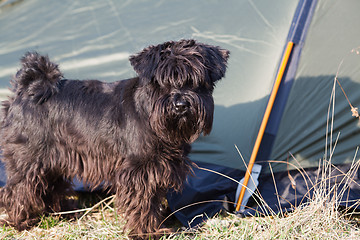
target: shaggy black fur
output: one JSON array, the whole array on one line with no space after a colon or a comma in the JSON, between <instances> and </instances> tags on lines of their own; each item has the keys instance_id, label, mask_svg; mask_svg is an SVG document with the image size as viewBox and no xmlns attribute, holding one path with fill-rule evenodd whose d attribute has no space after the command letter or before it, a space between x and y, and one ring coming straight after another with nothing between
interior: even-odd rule
<instances>
[{"instance_id":1,"label":"shaggy black fur","mask_svg":"<svg viewBox=\"0 0 360 240\"><path fill-rule=\"evenodd\" d=\"M37 53L28 53L21 59L22 67L12 81L14 94L8 100L3 102L1 129L1 146L8 179L5 187L0 190L0 207L4 208L8 216L6 223L20 230L28 228L37 222L40 215L46 212L60 210L61 201L71 190L71 180L76 176L93 189L100 186L108 188L116 194L116 206L123 213L127 220L126 228L133 236L146 237L146 233L154 233L158 230L161 219L161 203L168 189L180 190L182 183L192 167L187 156L190 150L190 144L202 133L207 134L211 131L214 106L212 95L215 82L224 76L229 52L218 47L207 45L192 40L168 41L156 46L150 46L139 53L130 57L131 63L139 77L112 83L106 83L94 80L83 81L63 79L57 65L49 61L48 56L42 56Z\"/></svg>"}]
</instances>

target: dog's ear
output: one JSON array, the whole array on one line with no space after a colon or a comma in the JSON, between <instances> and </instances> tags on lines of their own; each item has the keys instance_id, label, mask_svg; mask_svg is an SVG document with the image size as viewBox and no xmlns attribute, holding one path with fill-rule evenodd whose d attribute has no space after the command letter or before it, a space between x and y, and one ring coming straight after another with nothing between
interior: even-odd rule
<instances>
[{"instance_id":1,"label":"dog's ear","mask_svg":"<svg viewBox=\"0 0 360 240\"><path fill-rule=\"evenodd\" d=\"M132 55L130 56L129 60L131 64L136 72L142 79L146 79L150 81L154 76L158 63L160 60L160 54L161 50L159 49L159 45L157 46L150 46L144 49L140 52L138 54Z\"/></svg>"},{"instance_id":2,"label":"dog's ear","mask_svg":"<svg viewBox=\"0 0 360 240\"><path fill-rule=\"evenodd\" d=\"M210 80L212 84L213 83L222 78L225 74L228 60L230 52L227 50L219 48L221 47L205 45L203 47L203 54L205 61L205 65L208 70L208 80Z\"/></svg>"}]
</instances>

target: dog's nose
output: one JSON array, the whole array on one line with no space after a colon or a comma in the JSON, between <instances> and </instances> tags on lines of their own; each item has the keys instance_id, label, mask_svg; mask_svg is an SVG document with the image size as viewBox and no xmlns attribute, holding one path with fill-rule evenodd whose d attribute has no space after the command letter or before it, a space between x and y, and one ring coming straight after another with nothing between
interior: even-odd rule
<instances>
[{"instance_id":1,"label":"dog's nose","mask_svg":"<svg viewBox=\"0 0 360 240\"><path fill-rule=\"evenodd\" d=\"M189 108L190 104L190 103L184 100L179 100L175 102L175 107L176 111L180 112L184 112L185 111Z\"/></svg>"}]
</instances>

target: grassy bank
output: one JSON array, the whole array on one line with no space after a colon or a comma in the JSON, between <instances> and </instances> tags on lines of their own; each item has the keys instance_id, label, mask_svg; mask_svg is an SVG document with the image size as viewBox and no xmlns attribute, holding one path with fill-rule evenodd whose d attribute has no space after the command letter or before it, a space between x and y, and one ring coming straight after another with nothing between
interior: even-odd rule
<instances>
[{"instance_id":1,"label":"grassy bank","mask_svg":"<svg viewBox=\"0 0 360 240\"><path fill-rule=\"evenodd\" d=\"M161 238L164 239L225 239L331 239L360 239L360 231L356 224L356 219L350 220L331 210L331 207L321 204L322 206L314 204L287 215L286 217L277 216L267 217L261 217L238 218L237 216L231 215L224 217L217 217L210 220L202 227L194 231L189 230L179 229L177 233ZM39 225L29 231L17 232L11 228L2 228L0 231L0 239L129 239L123 232L121 220L109 209L105 210L93 213L80 221L76 220L62 220L52 217L43 218Z\"/></svg>"},{"instance_id":2,"label":"grassy bank","mask_svg":"<svg viewBox=\"0 0 360 240\"><path fill-rule=\"evenodd\" d=\"M161 239L175 240L196 239L264 239L360 239L360 234L359 221L356 214L348 209L342 209L340 212L339 201L341 194L344 194L344 189L337 189L335 185L329 187L327 178L321 178L314 186L314 193L307 203L300 206L290 213L283 212L275 215L262 217L251 217L241 218L232 214L226 214L220 215L209 220L200 228L193 230L174 226L174 233ZM79 218L65 219L55 215L42 218L38 226L28 231L18 232L11 228L4 227L0 229L0 239L128 239L127 235L123 232L122 228L123 224L122 217L117 214L111 206L111 199L97 203L93 208L84 209ZM348 177L352 176L347 172Z\"/></svg>"}]
</instances>

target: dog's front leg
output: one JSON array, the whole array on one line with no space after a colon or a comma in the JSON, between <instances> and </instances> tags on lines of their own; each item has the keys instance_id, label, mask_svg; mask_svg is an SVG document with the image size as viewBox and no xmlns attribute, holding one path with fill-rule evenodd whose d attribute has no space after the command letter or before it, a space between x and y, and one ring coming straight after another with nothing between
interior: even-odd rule
<instances>
[{"instance_id":1,"label":"dog's front leg","mask_svg":"<svg viewBox=\"0 0 360 240\"><path fill-rule=\"evenodd\" d=\"M162 218L162 201L165 197L167 189L164 184L159 182L162 180L157 169L137 166L137 168L127 168L127 171L122 173L119 180L116 184L116 195L115 206L124 214L126 221L125 229L129 231L129 236L135 239L148 239L150 235L154 237L163 231L159 229ZM144 165L149 166L149 163Z\"/></svg>"}]
</instances>

